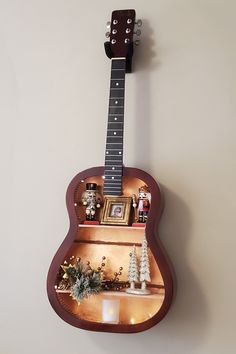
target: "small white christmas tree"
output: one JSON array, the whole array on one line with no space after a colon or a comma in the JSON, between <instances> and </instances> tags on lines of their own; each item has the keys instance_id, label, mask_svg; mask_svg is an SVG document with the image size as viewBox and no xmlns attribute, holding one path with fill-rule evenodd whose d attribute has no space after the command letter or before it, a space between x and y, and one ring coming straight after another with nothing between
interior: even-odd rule
<instances>
[{"instance_id":1,"label":"small white christmas tree","mask_svg":"<svg viewBox=\"0 0 236 354\"><path fill-rule=\"evenodd\" d=\"M149 294L150 292L150 291L146 289L146 282L150 282L151 281L150 274L150 270L148 254L148 247L146 237L146 235L143 240L141 250L140 269L140 277L139 277L141 284L141 291L146 294Z\"/></svg>"},{"instance_id":2,"label":"small white christmas tree","mask_svg":"<svg viewBox=\"0 0 236 354\"><path fill-rule=\"evenodd\" d=\"M128 279L130 283L130 288L126 290L127 292L131 293L135 293L135 282L139 281L138 280L138 271L137 260L136 249L135 244L132 249L130 260L128 274Z\"/></svg>"}]
</instances>

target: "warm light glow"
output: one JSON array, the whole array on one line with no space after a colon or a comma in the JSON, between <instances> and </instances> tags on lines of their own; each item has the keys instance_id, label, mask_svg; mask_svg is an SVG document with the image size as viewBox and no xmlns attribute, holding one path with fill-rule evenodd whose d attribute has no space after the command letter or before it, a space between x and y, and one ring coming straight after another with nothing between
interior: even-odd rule
<instances>
[{"instance_id":1,"label":"warm light glow","mask_svg":"<svg viewBox=\"0 0 236 354\"><path fill-rule=\"evenodd\" d=\"M135 319L133 318L131 318L130 321L131 324L135 324Z\"/></svg>"},{"instance_id":2,"label":"warm light glow","mask_svg":"<svg viewBox=\"0 0 236 354\"><path fill-rule=\"evenodd\" d=\"M82 184L84 181L85 180L81 180Z\"/></svg>"},{"instance_id":3,"label":"warm light glow","mask_svg":"<svg viewBox=\"0 0 236 354\"><path fill-rule=\"evenodd\" d=\"M105 176L102 176L103 179L105 179Z\"/></svg>"},{"instance_id":4,"label":"warm light glow","mask_svg":"<svg viewBox=\"0 0 236 354\"><path fill-rule=\"evenodd\" d=\"M104 299L102 302L102 318L104 323L118 323L119 321L120 302L121 301L117 299L117 300Z\"/></svg>"},{"instance_id":5,"label":"warm light glow","mask_svg":"<svg viewBox=\"0 0 236 354\"><path fill-rule=\"evenodd\" d=\"M150 312L149 315L150 318L153 316Z\"/></svg>"}]
</instances>

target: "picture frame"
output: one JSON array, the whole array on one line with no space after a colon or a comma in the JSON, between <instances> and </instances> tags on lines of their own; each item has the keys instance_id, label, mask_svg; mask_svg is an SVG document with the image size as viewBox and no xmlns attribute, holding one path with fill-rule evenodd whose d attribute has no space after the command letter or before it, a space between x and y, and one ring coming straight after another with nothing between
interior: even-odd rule
<instances>
[{"instance_id":1,"label":"picture frame","mask_svg":"<svg viewBox=\"0 0 236 354\"><path fill-rule=\"evenodd\" d=\"M101 220L101 224L114 225L122 225L127 226L129 225L131 206L131 202L132 198L130 197L105 197L104 200L104 206Z\"/></svg>"}]
</instances>

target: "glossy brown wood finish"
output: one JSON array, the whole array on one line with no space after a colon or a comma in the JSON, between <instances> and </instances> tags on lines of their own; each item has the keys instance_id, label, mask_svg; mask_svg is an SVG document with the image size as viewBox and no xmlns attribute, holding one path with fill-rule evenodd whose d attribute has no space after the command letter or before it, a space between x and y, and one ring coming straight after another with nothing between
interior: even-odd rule
<instances>
[{"instance_id":1,"label":"glossy brown wood finish","mask_svg":"<svg viewBox=\"0 0 236 354\"><path fill-rule=\"evenodd\" d=\"M74 198L77 186L83 180L89 177L104 175L104 167L95 167L83 171L76 175L71 182L68 188L66 198L67 207L70 221L70 225L68 233L54 257L48 273L47 286L48 297L51 304L57 314L65 321L74 326L79 328L93 331L125 333L133 333L146 330L161 321L168 311L172 300L173 290L173 280L171 270L164 250L157 233L157 229L163 207L162 197L159 185L156 182L150 175L140 169L124 167L123 172L123 177L133 177L138 178L145 182L149 187L152 197L151 206L146 226L146 235L148 243L162 276L165 290L164 300L158 312L152 317L144 322L135 324L111 324L86 321L79 318L67 311L60 302L54 287L56 283L56 277L59 269L76 237L78 238L78 220L74 205Z\"/></svg>"},{"instance_id":2,"label":"glossy brown wood finish","mask_svg":"<svg viewBox=\"0 0 236 354\"><path fill-rule=\"evenodd\" d=\"M112 12L111 25L111 30L110 39L112 55L113 58L125 57L126 58L129 54L129 44L133 42L133 38L135 19L135 9L130 9L128 10L116 10Z\"/></svg>"}]
</instances>

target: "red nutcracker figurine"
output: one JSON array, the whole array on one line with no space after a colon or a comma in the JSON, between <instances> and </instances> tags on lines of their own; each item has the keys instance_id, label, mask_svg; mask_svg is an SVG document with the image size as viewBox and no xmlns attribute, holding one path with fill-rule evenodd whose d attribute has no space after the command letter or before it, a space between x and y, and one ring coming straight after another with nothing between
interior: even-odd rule
<instances>
[{"instance_id":1,"label":"red nutcracker figurine","mask_svg":"<svg viewBox=\"0 0 236 354\"><path fill-rule=\"evenodd\" d=\"M139 188L138 198L137 200L135 195L134 194L132 198L133 200L133 207L137 210L136 215L136 220L140 223L145 223L147 220L149 210L150 206L151 195L147 185L145 185Z\"/></svg>"}]
</instances>

